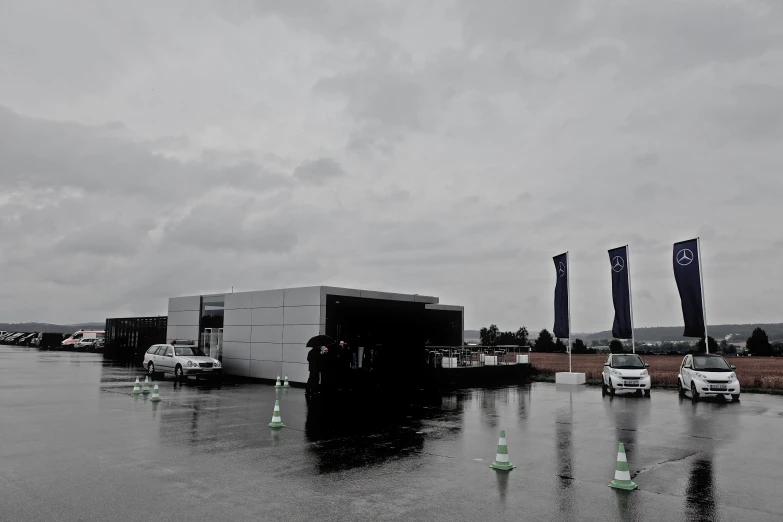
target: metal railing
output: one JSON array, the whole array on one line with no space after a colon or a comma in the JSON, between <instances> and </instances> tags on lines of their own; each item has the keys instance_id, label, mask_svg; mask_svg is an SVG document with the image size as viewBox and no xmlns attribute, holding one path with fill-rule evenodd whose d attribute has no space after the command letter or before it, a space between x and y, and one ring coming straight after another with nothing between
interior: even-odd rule
<instances>
[{"instance_id":1,"label":"metal railing","mask_svg":"<svg viewBox=\"0 0 783 522\"><path fill-rule=\"evenodd\" d=\"M521 364L530 364L531 346L464 346L458 347L436 346L426 346L425 351L426 361L428 365L435 367L450 368L456 368Z\"/></svg>"}]
</instances>

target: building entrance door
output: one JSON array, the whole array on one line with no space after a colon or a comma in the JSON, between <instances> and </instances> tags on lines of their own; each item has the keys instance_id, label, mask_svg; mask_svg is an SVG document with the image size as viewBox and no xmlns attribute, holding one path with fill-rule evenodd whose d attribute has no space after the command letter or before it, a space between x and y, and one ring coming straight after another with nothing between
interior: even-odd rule
<instances>
[{"instance_id":1,"label":"building entrance door","mask_svg":"<svg viewBox=\"0 0 783 522\"><path fill-rule=\"evenodd\" d=\"M224 328L205 328L202 337L200 344L203 350L206 355L222 362L223 329Z\"/></svg>"}]
</instances>

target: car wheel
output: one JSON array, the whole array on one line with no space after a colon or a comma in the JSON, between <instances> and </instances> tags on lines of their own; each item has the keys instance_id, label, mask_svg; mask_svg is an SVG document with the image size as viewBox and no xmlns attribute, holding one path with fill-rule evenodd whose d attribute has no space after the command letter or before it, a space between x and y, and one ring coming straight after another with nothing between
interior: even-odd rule
<instances>
[{"instance_id":1,"label":"car wheel","mask_svg":"<svg viewBox=\"0 0 783 522\"><path fill-rule=\"evenodd\" d=\"M645 397L649 398L651 395L651 391L650 389L646 389L644 392Z\"/></svg>"},{"instance_id":2,"label":"car wheel","mask_svg":"<svg viewBox=\"0 0 783 522\"><path fill-rule=\"evenodd\" d=\"M148 374L151 378L155 376L155 371L154 364L153 362L149 362L148 367Z\"/></svg>"},{"instance_id":3,"label":"car wheel","mask_svg":"<svg viewBox=\"0 0 783 522\"><path fill-rule=\"evenodd\" d=\"M740 402L740 394L733 394L732 397L733 401L736 402Z\"/></svg>"},{"instance_id":4,"label":"car wheel","mask_svg":"<svg viewBox=\"0 0 783 522\"><path fill-rule=\"evenodd\" d=\"M643 395L643 391L639 389L637 389L635 394L636 394L637 397L642 397Z\"/></svg>"},{"instance_id":5,"label":"car wheel","mask_svg":"<svg viewBox=\"0 0 783 522\"><path fill-rule=\"evenodd\" d=\"M698 402L699 398L699 395L697 391L696 390L695 384L692 383L691 386L692 401L694 402Z\"/></svg>"},{"instance_id":6,"label":"car wheel","mask_svg":"<svg viewBox=\"0 0 783 522\"><path fill-rule=\"evenodd\" d=\"M175 376L178 380L182 380L184 377L184 373L182 368L179 364L175 368Z\"/></svg>"},{"instance_id":7,"label":"car wheel","mask_svg":"<svg viewBox=\"0 0 783 522\"><path fill-rule=\"evenodd\" d=\"M681 380L678 377L678 392L680 397L685 397L686 395L686 391L682 384Z\"/></svg>"},{"instance_id":8,"label":"car wheel","mask_svg":"<svg viewBox=\"0 0 783 522\"><path fill-rule=\"evenodd\" d=\"M615 388L613 387L611 379L610 378L608 385L609 393L611 397L614 397L615 393Z\"/></svg>"}]
</instances>

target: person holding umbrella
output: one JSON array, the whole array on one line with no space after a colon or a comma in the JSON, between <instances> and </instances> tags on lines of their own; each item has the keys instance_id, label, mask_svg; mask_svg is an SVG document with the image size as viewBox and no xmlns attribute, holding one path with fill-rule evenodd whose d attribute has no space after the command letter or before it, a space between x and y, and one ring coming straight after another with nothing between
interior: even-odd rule
<instances>
[{"instance_id":1,"label":"person holding umbrella","mask_svg":"<svg viewBox=\"0 0 783 522\"><path fill-rule=\"evenodd\" d=\"M307 355L308 368L310 373L307 383L306 392L306 396L310 397L319 391L319 383L321 374L325 373L326 367L326 363L325 358L328 352L327 345L334 343L333 339L324 335L319 335L310 339L305 347L311 348Z\"/></svg>"}]
</instances>

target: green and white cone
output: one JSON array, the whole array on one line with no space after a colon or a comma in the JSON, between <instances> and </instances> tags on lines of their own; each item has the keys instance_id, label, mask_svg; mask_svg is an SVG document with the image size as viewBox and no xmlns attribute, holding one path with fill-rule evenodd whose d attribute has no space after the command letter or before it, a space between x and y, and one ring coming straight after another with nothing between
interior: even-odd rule
<instances>
[{"instance_id":1,"label":"green and white cone","mask_svg":"<svg viewBox=\"0 0 783 522\"><path fill-rule=\"evenodd\" d=\"M146 396L150 394L149 381L149 377L145 377L145 380L142 386L142 392L144 396Z\"/></svg>"},{"instance_id":2,"label":"green and white cone","mask_svg":"<svg viewBox=\"0 0 783 522\"><path fill-rule=\"evenodd\" d=\"M285 375L284 381L283 388L290 388L289 380L287 375Z\"/></svg>"},{"instance_id":3,"label":"green and white cone","mask_svg":"<svg viewBox=\"0 0 783 522\"><path fill-rule=\"evenodd\" d=\"M281 428L285 427L281 420L279 404L279 400L276 400L274 409L273 414L272 421L267 425L271 428Z\"/></svg>"},{"instance_id":4,"label":"green and white cone","mask_svg":"<svg viewBox=\"0 0 783 522\"><path fill-rule=\"evenodd\" d=\"M133 396L137 396L141 394L142 392L139 381L139 380L138 376L135 381L134 387L131 393Z\"/></svg>"},{"instance_id":5,"label":"green and white cone","mask_svg":"<svg viewBox=\"0 0 783 522\"><path fill-rule=\"evenodd\" d=\"M497 449L496 460L489 466L493 469L500 471L511 471L515 466L512 465L509 460L505 431L501 430Z\"/></svg>"},{"instance_id":6,"label":"green and white cone","mask_svg":"<svg viewBox=\"0 0 783 522\"><path fill-rule=\"evenodd\" d=\"M627 460L623 443L619 443L617 460L614 480L612 480L609 486L616 489L629 490L633 490L637 488L637 485L631 479Z\"/></svg>"},{"instance_id":7,"label":"green and white cone","mask_svg":"<svg viewBox=\"0 0 783 522\"><path fill-rule=\"evenodd\" d=\"M159 392L159 388L157 384L155 384L152 392L152 396L150 397L150 401L153 402L160 402L161 400Z\"/></svg>"},{"instance_id":8,"label":"green and white cone","mask_svg":"<svg viewBox=\"0 0 783 522\"><path fill-rule=\"evenodd\" d=\"M275 388L281 388L282 386L280 378L280 375L277 375L276 384L275 383Z\"/></svg>"}]
</instances>

